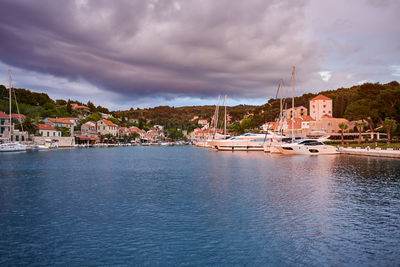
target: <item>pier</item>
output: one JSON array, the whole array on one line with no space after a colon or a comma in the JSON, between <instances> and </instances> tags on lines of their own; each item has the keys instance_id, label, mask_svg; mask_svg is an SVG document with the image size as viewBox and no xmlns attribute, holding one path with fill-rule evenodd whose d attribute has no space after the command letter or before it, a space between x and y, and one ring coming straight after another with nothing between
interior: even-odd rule
<instances>
[{"instance_id":1,"label":"pier","mask_svg":"<svg viewBox=\"0 0 400 267\"><path fill-rule=\"evenodd\" d=\"M344 147L340 147L339 149L340 153L346 154L359 155L382 157L400 158L400 151L399 149L389 148L371 148L367 147L363 148L359 147L354 148Z\"/></svg>"}]
</instances>

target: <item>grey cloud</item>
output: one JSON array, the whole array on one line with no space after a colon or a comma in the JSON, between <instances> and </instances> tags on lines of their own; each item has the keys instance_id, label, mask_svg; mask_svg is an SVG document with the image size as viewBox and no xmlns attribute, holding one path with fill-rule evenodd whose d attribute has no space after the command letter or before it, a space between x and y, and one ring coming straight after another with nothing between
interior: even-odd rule
<instances>
[{"instance_id":1,"label":"grey cloud","mask_svg":"<svg viewBox=\"0 0 400 267\"><path fill-rule=\"evenodd\" d=\"M0 60L10 65L68 78L73 80L81 78L101 88L126 95L139 96L152 94L159 95L166 95L212 96L222 91L235 96L255 97L269 94L266 90L270 85L274 88L279 78L289 73L292 65L301 64L307 67L309 71L316 71L318 67L318 56L314 53L319 45L314 42L306 42L301 39L303 9L306 2L272 1L157 1L99 1L3 1L0 13L0 39L5 40L0 43Z\"/></svg>"},{"instance_id":2,"label":"grey cloud","mask_svg":"<svg viewBox=\"0 0 400 267\"><path fill-rule=\"evenodd\" d=\"M289 79L292 65L297 69L296 84L301 92L327 85L341 87L339 77L347 76L333 72L330 83L321 82L318 72L327 68L347 67L349 58L361 65L367 59L366 50L378 47L398 47L398 30L392 26L380 31L386 21L392 23L393 17L383 18L368 29L363 29L360 21L365 22L372 11L367 8L388 12L399 5L391 1L368 0L363 10L369 10L366 14L357 14L356 6L364 6L365 1L350 4L333 2L260 0L237 1L225 0L183 0L92 1L88 0L66 1L16 1L0 0L0 61L17 67L72 80L84 80L102 89L119 94L127 98L151 96L170 98L174 96L207 97L223 92L235 97L262 97L273 96L280 78ZM383 51L376 51L376 60L393 66L397 62L388 62ZM369 31L379 36L379 40L366 45L365 37ZM388 35L393 35L394 42L388 43ZM355 18L348 16L354 14Z\"/></svg>"}]
</instances>

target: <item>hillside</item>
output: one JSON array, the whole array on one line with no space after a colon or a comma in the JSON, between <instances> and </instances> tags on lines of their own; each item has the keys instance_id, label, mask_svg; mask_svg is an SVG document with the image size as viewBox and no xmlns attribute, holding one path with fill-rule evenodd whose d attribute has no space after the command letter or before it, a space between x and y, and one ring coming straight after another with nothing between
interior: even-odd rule
<instances>
[{"instance_id":1,"label":"hillside","mask_svg":"<svg viewBox=\"0 0 400 267\"><path fill-rule=\"evenodd\" d=\"M317 94L309 93L295 98L295 106L302 105L309 109L309 100L319 94L323 94L333 99L333 117L343 117L353 120L367 120L372 125L380 125L386 117L400 121L400 85L396 80L387 84L371 83L321 92ZM214 105L177 107L161 106L153 108L133 109L122 111L112 111L100 106L96 106L90 101L86 104L92 112L110 113L123 123L130 118L141 119L149 125L159 124L168 127L178 127L182 129L191 130L197 126L197 120L191 120L196 116L200 119L206 119L210 121L215 109ZM68 106L72 103L83 104L78 101L68 100L52 100L46 93L38 93L23 89L15 89L16 95L19 105L20 112L32 118L59 117L65 117L78 116L77 112ZM279 99L270 99L266 104L259 106L240 105L226 108L231 118L231 129L237 129L242 128L239 132L244 130L243 128L255 128L267 121L273 121L279 114ZM7 89L0 85L0 110L8 111ZM254 114L246 119L246 126L241 126L239 122L248 114ZM291 107L291 99L285 99L286 106ZM14 101L12 109L16 110Z\"/></svg>"}]
</instances>

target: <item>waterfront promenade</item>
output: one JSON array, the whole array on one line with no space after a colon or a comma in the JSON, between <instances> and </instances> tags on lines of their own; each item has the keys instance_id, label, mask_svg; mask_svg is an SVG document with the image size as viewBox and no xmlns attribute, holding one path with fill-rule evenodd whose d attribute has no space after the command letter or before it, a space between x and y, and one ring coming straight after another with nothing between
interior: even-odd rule
<instances>
[{"instance_id":1,"label":"waterfront promenade","mask_svg":"<svg viewBox=\"0 0 400 267\"><path fill-rule=\"evenodd\" d=\"M340 147L339 151L343 154L361 155L366 156L385 157L396 158L400 158L400 150L391 148L386 148L384 149L380 148L376 148L362 147L364 148L358 147L354 148L348 147Z\"/></svg>"}]
</instances>

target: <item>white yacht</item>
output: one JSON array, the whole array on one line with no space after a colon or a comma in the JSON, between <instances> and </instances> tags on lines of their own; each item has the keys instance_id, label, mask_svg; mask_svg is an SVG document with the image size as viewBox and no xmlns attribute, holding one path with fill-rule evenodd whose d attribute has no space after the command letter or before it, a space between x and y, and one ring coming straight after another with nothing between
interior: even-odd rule
<instances>
[{"instance_id":1,"label":"white yacht","mask_svg":"<svg viewBox=\"0 0 400 267\"><path fill-rule=\"evenodd\" d=\"M334 146L326 145L322 142L317 140L307 139L309 140L303 140L297 143L293 143L283 144L280 146L275 147L283 154L290 155L300 154L303 155L318 155L335 154L339 153L338 149Z\"/></svg>"},{"instance_id":2,"label":"white yacht","mask_svg":"<svg viewBox=\"0 0 400 267\"><path fill-rule=\"evenodd\" d=\"M271 138L279 138L275 133L269 132L266 134L248 133L242 134L244 135L236 136L232 137L225 140L213 140L207 142L213 148L224 151L263 151L265 143L270 141Z\"/></svg>"},{"instance_id":3,"label":"white yacht","mask_svg":"<svg viewBox=\"0 0 400 267\"><path fill-rule=\"evenodd\" d=\"M19 142L3 142L5 143L0 143L0 152L13 152L26 151L26 145L18 143Z\"/></svg>"}]
</instances>

